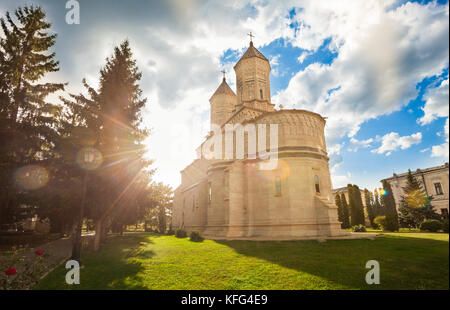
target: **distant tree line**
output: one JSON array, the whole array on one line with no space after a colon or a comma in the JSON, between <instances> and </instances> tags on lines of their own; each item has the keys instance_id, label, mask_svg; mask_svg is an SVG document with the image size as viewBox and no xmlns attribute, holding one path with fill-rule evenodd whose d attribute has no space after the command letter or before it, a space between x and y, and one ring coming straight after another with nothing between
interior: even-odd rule
<instances>
[{"instance_id":1,"label":"distant tree line","mask_svg":"<svg viewBox=\"0 0 450 310\"><path fill-rule=\"evenodd\" d=\"M44 218L49 218L52 232L68 232L73 226L83 199L85 206L85 217L94 221L96 233L95 247L98 248L110 228L120 232L125 225L145 220L156 208L162 222L171 206L172 190L163 184L152 183L152 162L144 158L144 140L150 132L142 126L142 109L146 102L139 84L141 75L132 54L129 42L125 41L114 49L99 73L98 87L94 88L83 79L84 93L59 95L62 105L50 99L64 91L68 83L48 82L48 74L59 70L59 63L51 50L55 43L56 35L51 30L44 11L39 7L27 6L17 9L12 16L8 11L0 20L3 35L0 36L0 143L0 223L13 223L34 215Z\"/></svg>"}]
</instances>

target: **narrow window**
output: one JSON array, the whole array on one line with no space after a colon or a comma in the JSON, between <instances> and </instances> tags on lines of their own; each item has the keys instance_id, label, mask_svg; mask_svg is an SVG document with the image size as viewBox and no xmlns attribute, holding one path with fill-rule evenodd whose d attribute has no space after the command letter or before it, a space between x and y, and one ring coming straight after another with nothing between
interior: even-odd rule
<instances>
[{"instance_id":1,"label":"narrow window","mask_svg":"<svg viewBox=\"0 0 450 310\"><path fill-rule=\"evenodd\" d=\"M195 196L193 196L193 201L192 210L195 211Z\"/></svg>"},{"instance_id":2,"label":"narrow window","mask_svg":"<svg viewBox=\"0 0 450 310\"><path fill-rule=\"evenodd\" d=\"M442 188L441 183L434 183L435 187L436 195L443 195L443 191Z\"/></svg>"},{"instance_id":3,"label":"narrow window","mask_svg":"<svg viewBox=\"0 0 450 310\"><path fill-rule=\"evenodd\" d=\"M315 183L315 187L316 193L320 193L319 178L317 175L314 177Z\"/></svg>"},{"instance_id":4,"label":"narrow window","mask_svg":"<svg viewBox=\"0 0 450 310\"><path fill-rule=\"evenodd\" d=\"M276 177L275 180L275 195L277 196L281 196L281 179L280 177Z\"/></svg>"},{"instance_id":5,"label":"narrow window","mask_svg":"<svg viewBox=\"0 0 450 310\"><path fill-rule=\"evenodd\" d=\"M226 171L224 173L224 178L223 182L224 188L224 199L228 199L229 197L229 173L230 172Z\"/></svg>"},{"instance_id":6,"label":"narrow window","mask_svg":"<svg viewBox=\"0 0 450 310\"><path fill-rule=\"evenodd\" d=\"M449 214L448 209L444 208L441 209L441 213L443 217L443 218L447 219L449 218Z\"/></svg>"},{"instance_id":7,"label":"narrow window","mask_svg":"<svg viewBox=\"0 0 450 310\"><path fill-rule=\"evenodd\" d=\"M210 181L208 184L208 202L211 203L212 199L212 187Z\"/></svg>"},{"instance_id":8,"label":"narrow window","mask_svg":"<svg viewBox=\"0 0 450 310\"><path fill-rule=\"evenodd\" d=\"M260 98L262 101L263 97L263 91L264 90L260 89Z\"/></svg>"}]
</instances>

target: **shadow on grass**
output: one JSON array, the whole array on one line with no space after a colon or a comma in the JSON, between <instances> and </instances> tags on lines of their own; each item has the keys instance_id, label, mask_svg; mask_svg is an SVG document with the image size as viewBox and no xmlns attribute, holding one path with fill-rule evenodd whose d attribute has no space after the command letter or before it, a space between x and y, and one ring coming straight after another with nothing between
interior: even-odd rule
<instances>
[{"instance_id":1,"label":"shadow on grass","mask_svg":"<svg viewBox=\"0 0 450 310\"><path fill-rule=\"evenodd\" d=\"M284 267L317 276L350 289L449 289L449 245L448 241L395 236L388 236L369 240L330 240L324 243L313 241L260 242L256 241L215 241L218 243L234 249L237 253L247 256L255 257ZM368 285L365 281L365 275L369 270L365 268L366 262L370 260L377 260L380 264L381 285Z\"/></svg>"},{"instance_id":2,"label":"shadow on grass","mask_svg":"<svg viewBox=\"0 0 450 310\"><path fill-rule=\"evenodd\" d=\"M140 259L150 259L156 254L150 250L146 250L146 245L154 243L150 240L158 235L140 234L119 236L115 235L109 236L99 252L87 251L83 253L81 258L82 266L80 272L80 285L68 285L65 281L65 275L68 270L64 269L64 264L51 273L39 283L35 289L147 289L139 279L139 273L145 270Z\"/></svg>"}]
</instances>

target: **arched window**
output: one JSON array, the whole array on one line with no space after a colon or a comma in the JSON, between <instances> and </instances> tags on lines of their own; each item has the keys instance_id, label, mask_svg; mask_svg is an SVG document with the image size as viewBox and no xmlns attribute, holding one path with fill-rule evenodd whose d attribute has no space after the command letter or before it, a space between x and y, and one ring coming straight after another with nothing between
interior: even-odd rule
<instances>
[{"instance_id":1,"label":"arched window","mask_svg":"<svg viewBox=\"0 0 450 310\"><path fill-rule=\"evenodd\" d=\"M260 98L262 101L263 97L263 91L264 90L260 89Z\"/></svg>"},{"instance_id":2,"label":"arched window","mask_svg":"<svg viewBox=\"0 0 450 310\"><path fill-rule=\"evenodd\" d=\"M320 193L320 191L319 178L316 174L314 178L315 183L315 187L316 193Z\"/></svg>"}]
</instances>

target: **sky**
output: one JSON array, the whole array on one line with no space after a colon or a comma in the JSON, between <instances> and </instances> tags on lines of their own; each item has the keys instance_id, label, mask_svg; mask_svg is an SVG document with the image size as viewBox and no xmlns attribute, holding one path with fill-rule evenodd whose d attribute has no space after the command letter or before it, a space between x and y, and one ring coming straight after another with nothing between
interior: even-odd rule
<instances>
[{"instance_id":1,"label":"sky","mask_svg":"<svg viewBox=\"0 0 450 310\"><path fill-rule=\"evenodd\" d=\"M380 186L379 181L396 173L439 165L449 161L449 1L360 0L324 1L320 0L252 1L237 0L225 1L175 0L156 1L80 0L80 24L66 24L66 0L1 0L0 16L24 4L40 5L46 12L54 32L58 34L54 48L61 70L46 77L48 81L69 82L66 92L77 93L84 91L81 84L83 77L94 87L98 84L99 71L115 46L128 39L142 74L141 87L148 102L143 112L143 125L152 130L148 141L148 157L154 160L153 168L157 168L154 179L168 184L175 188L181 183L180 171L196 157L195 148L201 144L209 129L209 99L220 83L223 69L227 70L227 82L235 89L234 65L248 46L250 30L255 36L254 44L270 61L272 102L285 108L307 109L327 117L326 136L333 187L337 188L352 183L371 190ZM54 96L48 100L59 100Z\"/></svg>"}]
</instances>

